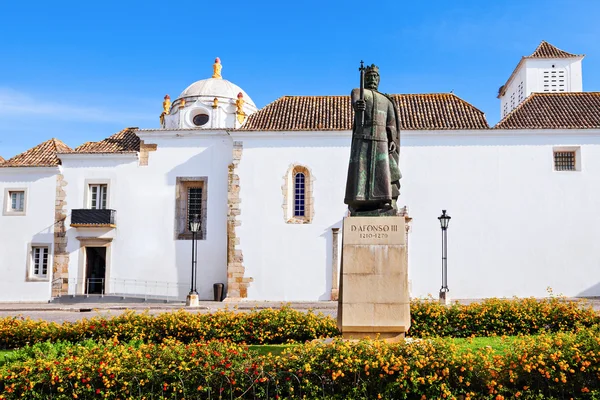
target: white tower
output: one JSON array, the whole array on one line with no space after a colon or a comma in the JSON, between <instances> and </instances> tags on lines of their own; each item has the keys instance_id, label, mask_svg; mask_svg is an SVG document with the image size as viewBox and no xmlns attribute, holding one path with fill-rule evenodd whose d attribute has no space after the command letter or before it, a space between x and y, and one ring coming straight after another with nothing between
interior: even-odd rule
<instances>
[{"instance_id":1,"label":"white tower","mask_svg":"<svg viewBox=\"0 0 600 400\"><path fill-rule=\"evenodd\" d=\"M581 62L585 55L577 55L565 52L546 42L542 41L535 51L529 56L522 57L519 63L505 84L499 88L498 97L501 102L501 118L503 118L534 92L582 92L582 71Z\"/></svg>"}]
</instances>

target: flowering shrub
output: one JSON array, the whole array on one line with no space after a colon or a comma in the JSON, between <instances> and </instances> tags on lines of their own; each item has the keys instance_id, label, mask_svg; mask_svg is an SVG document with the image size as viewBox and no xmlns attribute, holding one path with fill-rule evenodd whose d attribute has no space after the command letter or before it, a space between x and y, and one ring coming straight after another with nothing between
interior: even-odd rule
<instances>
[{"instance_id":1,"label":"flowering shrub","mask_svg":"<svg viewBox=\"0 0 600 400\"><path fill-rule=\"evenodd\" d=\"M313 339L334 336L338 334L335 321L318 313L296 311L287 306L277 310L269 309L244 313L229 310L206 314L189 313L181 310L176 312L164 313L154 316L147 313L136 313L131 310L113 318L95 317L74 322L57 323L13 317L0 319L0 348L16 348L31 344L49 341L54 342L59 341L78 342L88 339L106 339L115 338L121 341L139 340L158 343L165 339L171 338L183 342L187 342L217 339L226 339L236 342L251 344L304 342Z\"/></svg>"},{"instance_id":2,"label":"flowering shrub","mask_svg":"<svg viewBox=\"0 0 600 400\"><path fill-rule=\"evenodd\" d=\"M458 337L533 334L545 331L549 332L572 331L581 326L589 327L600 323L600 316L587 304L582 301L568 301L555 297L544 299L527 298L523 299L488 299L478 303L472 303L467 305L455 303L448 307L444 306L433 300L415 300L411 302L411 313L412 323L409 334L414 337L447 336Z\"/></svg>"},{"instance_id":3,"label":"flowering shrub","mask_svg":"<svg viewBox=\"0 0 600 400\"><path fill-rule=\"evenodd\" d=\"M88 339L108 339L115 338L121 341L138 340L157 343L170 338L186 343L205 340L222 339L249 344L271 344L303 342L317 338L332 337L340 335L332 318L310 312L303 312L284 307L277 310L270 309L245 313L229 310L206 314L189 313L184 311L165 313L154 316L147 313L137 313L130 311L112 318L98 317L60 324L17 317L0 318L0 349L15 348L46 341L55 342L59 341L78 342ZM505 300L493 299L467 305L454 304L450 307L443 306L434 301L415 300L411 304L412 325L408 335L415 337L448 336L459 337L502 335L531 334L542 332L574 331L579 327L587 327L600 323L600 318L592 309L577 302L569 302L554 298L544 300L526 299Z\"/></svg>"},{"instance_id":4,"label":"flowering shrub","mask_svg":"<svg viewBox=\"0 0 600 400\"><path fill-rule=\"evenodd\" d=\"M537 336L521 337L512 342L510 351L497 354L490 349L459 351L451 341L440 338L413 341L406 344L386 344L378 341L315 343L295 346L277 357L261 356L238 344L219 341L185 344L168 340L160 344L139 342L124 344L114 341L62 346L58 351L48 352L40 345L24 350L0 369L0 399L64 399L81 398L132 399L195 399L199 398L280 399L300 398L313 399L513 399L598 399L600 395L600 329L590 328L573 333L542 334Z\"/></svg>"}]
</instances>

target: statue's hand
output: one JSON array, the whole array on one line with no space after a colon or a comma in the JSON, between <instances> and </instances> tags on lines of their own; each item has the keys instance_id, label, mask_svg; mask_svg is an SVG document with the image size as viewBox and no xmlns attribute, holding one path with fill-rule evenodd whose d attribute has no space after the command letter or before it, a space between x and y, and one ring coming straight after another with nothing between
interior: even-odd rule
<instances>
[{"instance_id":1,"label":"statue's hand","mask_svg":"<svg viewBox=\"0 0 600 400\"><path fill-rule=\"evenodd\" d=\"M396 142L391 141L389 144L389 152L395 152L397 148L396 144L394 143Z\"/></svg>"},{"instance_id":2,"label":"statue's hand","mask_svg":"<svg viewBox=\"0 0 600 400\"><path fill-rule=\"evenodd\" d=\"M356 100L354 104L356 112L357 111L365 111L366 109L366 102L367 101L358 99L359 100Z\"/></svg>"}]
</instances>

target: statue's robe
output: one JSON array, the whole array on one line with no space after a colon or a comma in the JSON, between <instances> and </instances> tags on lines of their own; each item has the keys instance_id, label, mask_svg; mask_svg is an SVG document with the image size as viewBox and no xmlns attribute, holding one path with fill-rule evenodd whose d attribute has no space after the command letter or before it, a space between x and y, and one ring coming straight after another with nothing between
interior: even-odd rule
<instances>
[{"instance_id":1,"label":"statue's robe","mask_svg":"<svg viewBox=\"0 0 600 400\"><path fill-rule=\"evenodd\" d=\"M346 187L345 202L352 209L373 209L385 203L391 203L398 198L401 174L398 166L399 150L399 119L393 102L388 96L373 90L365 89L364 93L366 105L364 116L364 125L360 126L359 113L355 113L353 128L351 150ZM359 97L359 89L354 89L351 94L352 108ZM391 141L395 142L396 148L394 152L389 151Z\"/></svg>"}]
</instances>

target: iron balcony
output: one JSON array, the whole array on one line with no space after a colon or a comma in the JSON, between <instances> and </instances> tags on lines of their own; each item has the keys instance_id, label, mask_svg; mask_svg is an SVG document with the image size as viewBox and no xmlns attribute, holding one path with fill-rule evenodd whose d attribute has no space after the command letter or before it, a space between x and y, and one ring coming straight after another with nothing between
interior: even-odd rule
<instances>
[{"instance_id":1,"label":"iron balcony","mask_svg":"<svg viewBox=\"0 0 600 400\"><path fill-rule=\"evenodd\" d=\"M116 228L116 210L108 209L73 209L71 215L71 227L107 227Z\"/></svg>"}]
</instances>

